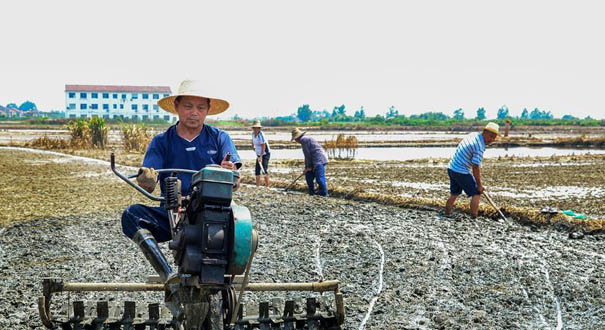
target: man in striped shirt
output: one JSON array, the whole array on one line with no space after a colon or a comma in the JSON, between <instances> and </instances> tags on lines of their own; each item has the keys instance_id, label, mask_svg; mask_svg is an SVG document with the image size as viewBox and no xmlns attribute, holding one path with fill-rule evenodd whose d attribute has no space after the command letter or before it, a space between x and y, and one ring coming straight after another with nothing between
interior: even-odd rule
<instances>
[{"instance_id":1,"label":"man in striped shirt","mask_svg":"<svg viewBox=\"0 0 605 330\"><path fill-rule=\"evenodd\" d=\"M480 167L486 145L493 143L499 134L499 127L496 123L490 122L486 126L481 133L472 133L466 136L459 144L448 166L448 175L450 179L450 196L446 204L445 214L450 215L455 202L459 195L464 191L471 199L471 217L476 218L478 214L478 210L481 194L485 189L481 182Z\"/></svg>"}]
</instances>

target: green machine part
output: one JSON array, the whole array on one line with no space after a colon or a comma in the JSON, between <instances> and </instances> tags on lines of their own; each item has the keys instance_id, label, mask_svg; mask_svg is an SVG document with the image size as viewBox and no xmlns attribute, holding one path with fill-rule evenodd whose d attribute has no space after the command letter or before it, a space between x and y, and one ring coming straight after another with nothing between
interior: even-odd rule
<instances>
[{"instance_id":1,"label":"green machine part","mask_svg":"<svg viewBox=\"0 0 605 330\"><path fill-rule=\"evenodd\" d=\"M250 258L252 251L256 250L258 243L256 235L248 208L231 203L231 207L233 211L234 219L234 240L231 258L227 273L233 275L240 275L244 273L248 262L251 262Z\"/></svg>"}]
</instances>

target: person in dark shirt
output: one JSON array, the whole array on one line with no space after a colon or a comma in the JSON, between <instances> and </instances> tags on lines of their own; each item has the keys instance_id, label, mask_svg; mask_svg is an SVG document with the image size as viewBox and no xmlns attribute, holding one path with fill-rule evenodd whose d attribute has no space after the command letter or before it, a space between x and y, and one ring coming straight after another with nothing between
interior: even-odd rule
<instances>
[{"instance_id":1,"label":"person in dark shirt","mask_svg":"<svg viewBox=\"0 0 605 330\"><path fill-rule=\"evenodd\" d=\"M325 172L325 168L328 163L328 158L326 153L322 146L313 138L304 136L305 132L304 132L297 128L292 129L292 141L295 141L301 144L305 160L305 167L304 172L309 191L310 196L315 194L315 180L318 185L318 194L322 196L328 196L328 192Z\"/></svg>"},{"instance_id":2,"label":"person in dark shirt","mask_svg":"<svg viewBox=\"0 0 605 330\"><path fill-rule=\"evenodd\" d=\"M235 147L227 133L204 123L207 116L221 113L229 107L229 102L220 99L208 97L200 91L199 82L186 80L181 83L177 95L166 97L158 101L158 105L164 110L178 115L178 122L153 138L147 149L137 180L138 185L150 193L154 191L159 178L162 197L165 193L164 178L170 174L163 173L158 176L157 169L177 168L197 171L210 164L218 164L222 167L233 170L239 169L241 162ZM170 290L174 291L167 302L167 306L175 313L174 306L178 306L178 298L175 290L178 277L169 264L158 246L158 242L170 241L172 234L167 212L162 205L158 207L136 204L128 207L122 214L122 227L123 233L137 243L150 263ZM191 175L179 173L178 178L181 183L181 194L187 194L191 183Z\"/></svg>"}]
</instances>

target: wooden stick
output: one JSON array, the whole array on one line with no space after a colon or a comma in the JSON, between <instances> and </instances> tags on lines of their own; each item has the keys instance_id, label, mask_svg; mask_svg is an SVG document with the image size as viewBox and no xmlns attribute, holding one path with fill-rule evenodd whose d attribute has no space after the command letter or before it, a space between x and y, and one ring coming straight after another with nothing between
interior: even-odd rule
<instances>
[{"instance_id":1,"label":"wooden stick","mask_svg":"<svg viewBox=\"0 0 605 330\"><path fill-rule=\"evenodd\" d=\"M509 221L507 219L499 208L495 205L493 201L487 192L488 191L483 191L483 195L485 196L488 201L488 202L499 214L505 221Z\"/></svg>"},{"instance_id":2,"label":"wooden stick","mask_svg":"<svg viewBox=\"0 0 605 330\"><path fill-rule=\"evenodd\" d=\"M285 191L288 191L298 180L299 179L306 173L304 173L302 174L295 179L289 186L285 188Z\"/></svg>"}]
</instances>

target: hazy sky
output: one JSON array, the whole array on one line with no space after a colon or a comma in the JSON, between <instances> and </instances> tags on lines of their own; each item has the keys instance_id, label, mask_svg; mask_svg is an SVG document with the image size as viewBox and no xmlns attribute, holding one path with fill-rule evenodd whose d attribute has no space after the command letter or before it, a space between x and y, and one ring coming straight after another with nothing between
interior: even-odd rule
<instances>
[{"instance_id":1,"label":"hazy sky","mask_svg":"<svg viewBox=\"0 0 605 330\"><path fill-rule=\"evenodd\" d=\"M467 117L474 117L478 107L485 106L488 117L494 117L498 108L505 103L516 116L524 107L550 110L558 117L564 114L605 118L605 21L602 1L315 1L283 1L160 1L3 1L0 5L0 43L0 104L33 100L42 110L65 109L64 84L168 85L175 91L180 81L185 78L203 80L211 95L226 98L232 106L225 116L236 114L245 117L287 115L306 102L313 109L331 111L335 105L345 104L350 115L362 105L368 115L383 114L392 104L405 114L439 110L451 115L454 109L462 107Z\"/></svg>"}]
</instances>

